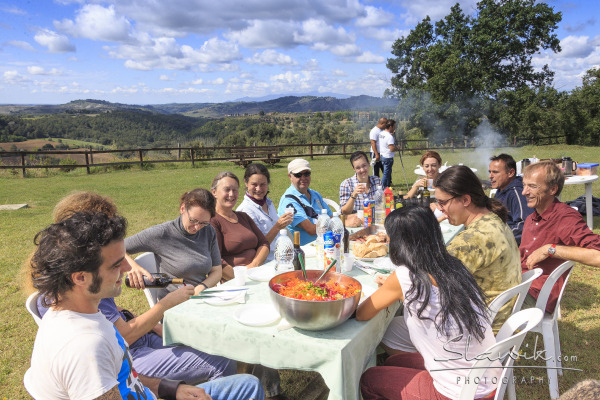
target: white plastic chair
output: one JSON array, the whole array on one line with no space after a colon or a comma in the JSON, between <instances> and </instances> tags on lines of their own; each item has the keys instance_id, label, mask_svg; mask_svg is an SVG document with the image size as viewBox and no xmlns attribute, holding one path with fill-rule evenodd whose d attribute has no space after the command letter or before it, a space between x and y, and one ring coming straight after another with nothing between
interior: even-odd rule
<instances>
[{"instance_id":1,"label":"white plastic chair","mask_svg":"<svg viewBox=\"0 0 600 400\"><path fill-rule=\"evenodd\" d=\"M462 388L459 400L473 400L475 396L478 385L487 368L492 364L494 360L504 355L501 363L504 368L498 382L494 399L499 400L503 399L507 384L512 374L512 369L515 359L514 355L518 354L521 345L527 333L532 329L539 324L543 317L543 311L535 308L520 311L512 315L502 326L496 337L497 343L488 348L484 353L489 355L489 357L484 357L474 363L468 375Z\"/></svg>"},{"instance_id":2,"label":"white plastic chair","mask_svg":"<svg viewBox=\"0 0 600 400\"><path fill-rule=\"evenodd\" d=\"M147 252L142 254L135 258L135 261L142 267L146 270L151 273L157 273L158 271L156 265L155 254L151 252ZM151 309L158 301L157 297L159 289L155 289L145 288L144 293L147 299L148 303Z\"/></svg>"},{"instance_id":3,"label":"white plastic chair","mask_svg":"<svg viewBox=\"0 0 600 400\"><path fill-rule=\"evenodd\" d=\"M26 307L27 311L31 314L34 320L38 326L41 324L42 318L39 312L37 305L37 301L39 294L38 290L29 296L26 301Z\"/></svg>"},{"instance_id":4,"label":"white plastic chair","mask_svg":"<svg viewBox=\"0 0 600 400\"><path fill-rule=\"evenodd\" d=\"M331 209L332 207L334 213L335 212L341 213L341 208L338 203L333 200L325 198L324 197L324 201Z\"/></svg>"},{"instance_id":5,"label":"white plastic chair","mask_svg":"<svg viewBox=\"0 0 600 400\"><path fill-rule=\"evenodd\" d=\"M514 287L510 288L496 296L492 302L488 306L488 312L490 317L490 321L493 321L500 309L516 296L518 296L516 300L510 315L520 311L532 282L542 274L543 270L540 268L536 268L526 272L522 276L522 282Z\"/></svg>"},{"instance_id":6,"label":"white plastic chair","mask_svg":"<svg viewBox=\"0 0 600 400\"><path fill-rule=\"evenodd\" d=\"M569 278L573 269L574 261L565 261L556 268L548 277L541 290L536 303L536 308L544 311L544 315L540 325L533 329L532 332L541 333L543 337L544 346L549 387L550 395L553 400L559 398L558 375L563 375L562 370L562 363L560 359L561 352L558 325L557 321L560 312L559 308L562 297ZM563 285L560 291L554 311L550 313L545 312L546 307L550 293L557 280L567 271L568 272Z\"/></svg>"}]
</instances>

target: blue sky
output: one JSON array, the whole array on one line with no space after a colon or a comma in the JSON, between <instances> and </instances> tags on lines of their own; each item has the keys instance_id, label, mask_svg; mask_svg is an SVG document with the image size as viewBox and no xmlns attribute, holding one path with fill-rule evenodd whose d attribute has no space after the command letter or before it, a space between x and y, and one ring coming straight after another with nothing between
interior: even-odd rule
<instances>
[{"instance_id":1,"label":"blue sky","mask_svg":"<svg viewBox=\"0 0 600 400\"><path fill-rule=\"evenodd\" d=\"M381 96L389 84L391 74L385 66L393 40L408 33L427 14L435 21L446 15L455 1L440 0L168 0L0 0L0 104L61 104L72 100L89 98L132 104L150 104L196 102L223 102L245 97L258 97L275 94L326 93ZM581 85L581 79L587 70L600 64L599 7L595 0L569 1L558 0L547 3L564 16L557 32L563 50L560 54L546 53L536 55L534 62L538 68L547 63L555 73L554 86L561 90L569 90ZM474 10L476 1L459 1L464 11Z\"/></svg>"}]
</instances>

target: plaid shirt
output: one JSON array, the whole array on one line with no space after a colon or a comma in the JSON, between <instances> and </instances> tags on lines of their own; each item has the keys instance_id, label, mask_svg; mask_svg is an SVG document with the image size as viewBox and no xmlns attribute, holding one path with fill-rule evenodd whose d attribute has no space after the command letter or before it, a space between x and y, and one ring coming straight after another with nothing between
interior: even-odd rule
<instances>
[{"instance_id":1,"label":"plaid shirt","mask_svg":"<svg viewBox=\"0 0 600 400\"><path fill-rule=\"evenodd\" d=\"M354 204L353 212L356 212L363 209L363 200L374 200L376 191L382 191L383 189L381 179L376 176L369 176L370 187L368 193L364 194L358 194ZM345 180L341 183L339 192L340 206L343 207L348 201L351 195L359 182L356 173L355 175Z\"/></svg>"}]
</instances>

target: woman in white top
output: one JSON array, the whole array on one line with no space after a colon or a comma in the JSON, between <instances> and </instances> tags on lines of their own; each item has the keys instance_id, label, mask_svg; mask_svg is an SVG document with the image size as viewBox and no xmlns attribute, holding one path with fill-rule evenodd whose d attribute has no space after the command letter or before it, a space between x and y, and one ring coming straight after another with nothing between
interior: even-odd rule
<instances>
[{"instance_id":1,"label":"woman in white top","mask_svg":"<svg viewBox=\"0 0 600 400\"><path fill-rule=\"evenodd\" d=\"M405 349L386 359L385 366L369 368L361 378L360 387L364 399L457 399L474 358L496 343L486 311L483 293L473 277L462 263L446 251L440 227L430 209L418 206L407 206L394 211L385 219L385 227L390 239L390 257L392 262L399 267L384 281L379 289L358 307L356 320L368 320L398 300L404 302L404 315L394 318L395 333L387 340L394 340L394 349ZM490 397L497 383L502 369L490 368L485 372L477 391L477 399Z\"/></svg>"},{"instance_id":2,"label":"woman in white top","mask_svg":"<svg viewBox=\"0 0 600 400\"><path fill-rule=\"evenodd\" d=\"M379 149L380 157L383 167L383 172L382 183L384 188L391 186L392 168L394 160L393 158L395 153L398 149L395 145L394 133L396 128L396 121L391 119L387 121L385 130L380 133L379 142Z\"/></svg>"},{"instance_id":3,"label":"woman in white top","mask_svg":"<svg viewBox=\"0 0 600 400\"><path fill-rule=\"evenodd\" d=\"M293 217L293 213L287 213L279 217L276 209L271 199L266 196L269 192L270 174L266 166L262 164L252 163L247 166L244 177L244 180L247 190L242 202L235 211L243 211L250 216L269 242L270 244L270 253L265 261L270 261L274 259L275 244L280 230L291 224Z\"/></svg>"}]
</instances>

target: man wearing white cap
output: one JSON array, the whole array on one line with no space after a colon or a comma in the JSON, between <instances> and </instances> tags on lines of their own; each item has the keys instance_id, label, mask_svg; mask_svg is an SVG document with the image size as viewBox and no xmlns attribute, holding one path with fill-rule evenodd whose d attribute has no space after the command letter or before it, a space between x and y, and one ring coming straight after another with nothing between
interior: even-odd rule
<instances>
[{"instance_id":1,"label":"man wearing white cap","mask_svg":"<svg viewBox=\"0 0 600 400\"><path fill-rule=\"evenodd\" d=\"M294 207L295 213L292 223L288 227L292 234L296 231L300 231L300 236L301 246L316 240L316 221L322 209L326 209L331 218L332 212L324 201L321 194L309 188L311 180L311 170L309 162L303 159L295 159L288 164L288 175L292 184L286 191L280 200L278 210L279 216L283 215L288 207Z\"/></svg>"}]
</instances>

